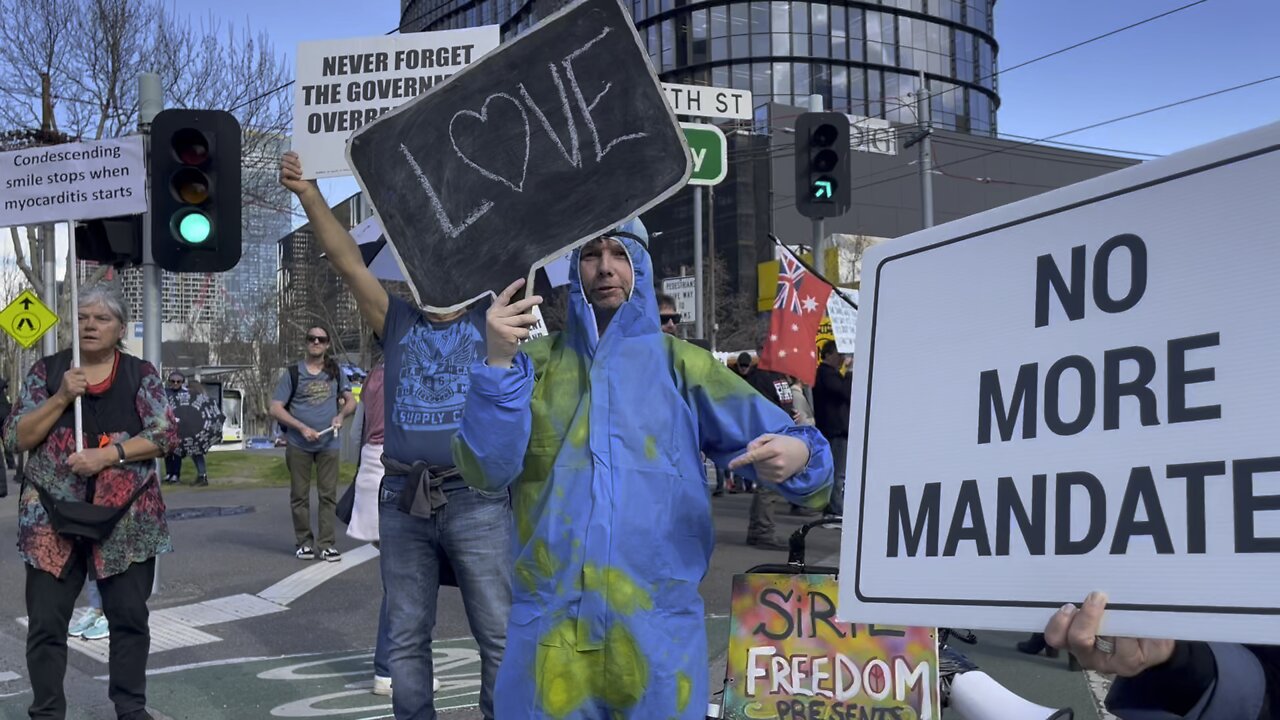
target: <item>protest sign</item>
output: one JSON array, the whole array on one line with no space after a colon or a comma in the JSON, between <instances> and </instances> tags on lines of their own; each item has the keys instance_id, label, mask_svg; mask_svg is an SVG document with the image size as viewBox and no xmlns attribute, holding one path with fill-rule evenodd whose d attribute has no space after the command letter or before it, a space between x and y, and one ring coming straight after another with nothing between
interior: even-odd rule
<instances>
[{"instance_id":1,"label":"protest sign","mask_svg":"<svg viewBox=\"0 0 1280 720\"><path fill-rule=\"evenodd\" d=\"M347 141L353 131L370 123L397 106L432 89L500 44L499 26L493 25L462 29L299 43L297 51L292 148L302 158L305 178L331 177L351 174L344 155Z\"/></svg>"},{"instance_id":2,"label":"protest sign","mask_svg":"<svg viewBox=\"0 0 1280 720\"><path fill-rule=\"evenodd\" d=\"M1272 196L1280 168L1280 123L880 244L864 255L863 310L859 313L839 605L851 617L878 622L1028 630L1042 629L1056 609L1097 589L1109 594L1106 635L1280 643L1280 373L1280 342L1276 342L1280 209Z\"/></svg>"},{"instance_id":3,"label":"protest sign","mask_svg":"<svg viewBox=\"0 0 1280 720\"><path fill-rule=\"evenodd\" d=\"M116 139L30 148L0 154L0 187L3 191L0 207L0 227L89 219L143 213L147 212L146 177L142 136L130 136Z\"/></svg>"},{"instance_id":4,"label":"protest sign","mask_svg":"<svg viewBox=\"0 0 1280 720\"><path fill-rule=\"evenodd\" d=\"M354 134L348 150L349 162L384 227L420 306L448 310L488 292L497 292L538 266L654 205L683 186L691 169L684 137L664 97L628 14L616 0L581 0L552 15L530 31L459 72L429 94L404 105Z\"/></svg>"},{"instance_id":5,"label":"protest sign","mask_svg":"<svg viewBox=\"0 0 1280 720\"><path fill-rule=\"evenodd\" d=\"M831 328L838 352L848 354L855 352L856 327L858 312L854 305L858 304L858 291L840 288L836 288L827 300L827 312L831 322Z\"/></svg>"},{"instance_id":6,"label":"protest sign","mask_svg":"<svg viewBox=\"0 0 1280 720\"><path fill-rule=\"evenodd\" d=\"M933 628L899 627L853 624L836 620L837 578L831 575L789 575L747 574L734 577L723 716L727 720L876 718L902 720L937 720L941 717L936 635Z\"/></svg>"}]
</instances>

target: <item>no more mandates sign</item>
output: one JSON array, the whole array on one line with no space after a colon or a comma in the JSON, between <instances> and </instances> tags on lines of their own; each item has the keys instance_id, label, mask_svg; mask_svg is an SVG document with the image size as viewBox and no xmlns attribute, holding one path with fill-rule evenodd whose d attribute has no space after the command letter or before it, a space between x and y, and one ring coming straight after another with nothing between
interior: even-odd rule
<instances>
[{"instance_id":1,"label":"no more mandates sign","mask_svg":"<svg viewBox=\"0 0 1280 720\"><path fill-rule=\"evenodd\" d=\"M1280 123L881 244L866 253L858 326L839 604L841 619L880 623L1037 630L1059 606L1099 589L1109 594L1106 634L1280 643L1280 239L1280 206L1273 195L1280 170Z\"/></svg>"}]
</instances>

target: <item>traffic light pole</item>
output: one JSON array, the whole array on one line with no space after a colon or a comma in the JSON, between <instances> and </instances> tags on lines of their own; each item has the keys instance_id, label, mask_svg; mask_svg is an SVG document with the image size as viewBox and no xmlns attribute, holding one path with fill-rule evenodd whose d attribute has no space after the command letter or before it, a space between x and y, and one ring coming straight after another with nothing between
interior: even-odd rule
<instances>
[{"instance_id":1,"label":"traffic light pole","mask_svg":"<svg viewBox=\"0 0 1280 720\"><path fill-rule=\"evenodd\" d=\"M162 320L161 275L152 253L151 217L149 212L144 215L142 227L143 317L143 359L150 363L160 372L162 367ZM149 166L150 149L149 133L152 120L163 108L164 102L160 76L154 73L141 73L138 78L139 116L139 131L143 136ZM152 594L158 594L160 587L160 563L158 557L155 561Z\"/></svg>"},{"instance_id":2,"label":"traffic light pole","mask_svg":"<svg viewBox=\"0 0 1280 720\"><path fill-rule=\"evenodd\" d=\"M812 221L813 232L812 243L814 255L814 266L820 276L824 278L828 277L825 262L824 234L825 222L821 217Z\"/></svg>"},{"instance_id":3,"label":"traffic light pole","mask_svg":"<svg viewBox=\"0 0 1280 720\"><path fill-rule=\"evenodd\" d=\"M703 270L704 264L702 211L703 213L703 188L696 185L693 189L693 220L694 254L695 296L695 322L694 335L696 339L704 339L704 293Z\"/></svg>"},{"instance_id":4,"label":"traffic light pole","mask_svg":"<svg viewBox=\"0 0 1280 720\"><path fill-rule=\"evenodd\" d=\"M161 280L160 271L154 260L150 211L144 215L142 244L143 300L143 358L160 370L162 363L162 317ZM158 74L152 73L139 74L139 131L143 134L149 158L150 147L149 138L150 126L154 118L163 108L163 92Z\"/></svg>"},{"instance_id":5,"label":"traffic light pole","mask_svg":"<svg viewBox=\"0 0 1280 720\"><path fill-rule=\"evenodd\" d=\"M821 276L826 277L827 273L825 266L825 255L823 246L825 222L822 217L812 219L812 245L814 256L815 268ZM811 112L824 112L824 97L819 94L810 94L809 99L809 108Z\"/></svg>"}]
</instances>

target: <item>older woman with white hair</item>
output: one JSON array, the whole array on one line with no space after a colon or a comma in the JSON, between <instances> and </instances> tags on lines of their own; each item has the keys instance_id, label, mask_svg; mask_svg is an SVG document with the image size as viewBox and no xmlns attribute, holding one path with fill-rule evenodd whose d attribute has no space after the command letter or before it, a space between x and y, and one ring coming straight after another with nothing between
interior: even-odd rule
<instances>
[{"instance_id":1,"label":"older woman with white hair","mask_svg":"<svg viewBox=\"0 0 1280 720\"><path fill-rule=\"evenodd\" d=\"M67 660L67 627L86 577L96 578L111 636L108 693L121 720L147 720L145 671L150 642L147 604L155 573L155 556L172 549L154 459L163 455L177 442L175 421L166 399L162 379L155 366L120 351L128 320L124 303L115 292L101 285L82 291L78 305L80 360L78 368L69 349L36 361L24 380L2 433L5 447L12 452L30 452L20 501L18 546L26 567L26 601L28 616L27 664L33 693L30 718L63 719L67 713L63 684ZM75 399L82 404L83 450L77 451Z\"/></svg>"}]
</instances>

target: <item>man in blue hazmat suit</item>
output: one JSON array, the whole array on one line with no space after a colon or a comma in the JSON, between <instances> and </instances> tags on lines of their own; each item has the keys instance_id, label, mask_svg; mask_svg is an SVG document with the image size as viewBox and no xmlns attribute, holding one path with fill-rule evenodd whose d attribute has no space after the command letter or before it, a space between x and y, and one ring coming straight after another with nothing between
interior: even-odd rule
<instances>
[{"instance_id":1,"label":"man in blue hazmat suit","mask_svg":"<svg viewBox=\"0 0 1280 720\"><path fill-rule=\"evenodd\" d=\"M540 296L511 302L523 281L508 286L487 313L487 361L475 364L459 435L454 440L454 458L466 481L485 491L511 487L516 527L514 596L507 650L496 686L497 718L553 718L557 720L704 718L708 686L704 612L698 586L708 567L714 535L701 452L719 464L776 485L789 500L819 509L827 500L833 471L829 446L814 428L800 427L705 350L661 333L644 226L635 219L573 253L569 316L565 332L525 343Z\"/></svg>"}]
</instances>

